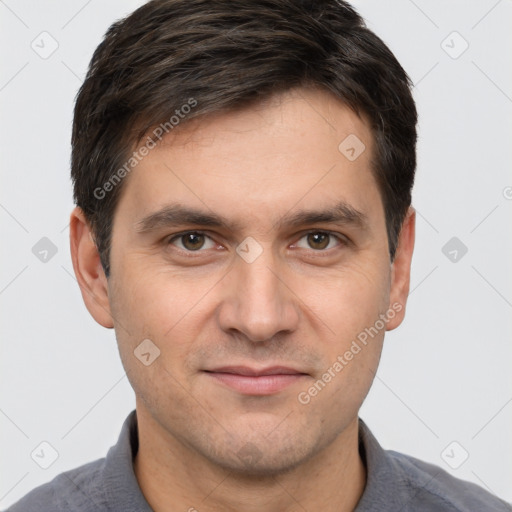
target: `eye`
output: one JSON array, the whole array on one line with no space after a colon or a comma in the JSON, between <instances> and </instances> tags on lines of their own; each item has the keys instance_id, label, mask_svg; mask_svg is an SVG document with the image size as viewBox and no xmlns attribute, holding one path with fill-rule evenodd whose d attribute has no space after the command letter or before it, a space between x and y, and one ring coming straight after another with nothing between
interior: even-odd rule
<instances>
[{"instance_id":1,"label":"eye","mask_svg":"<svg viewBox=\"0 0 512 512\"><path fill-rule=\"evenodd\" d=\"M313 231L304 235L299 241L296 245L301 248L310 249L317 251L322 251L333 248L336 244L333 245L333 241L337 241L337 245L344 245L347 243L343 239L333 233L320 231ZM305 239L308 246L300 245L300 240L302 240Z\"/></svg>"},{"instance_id":2,"label":"eye","mask_svg":"<svg viewBox=\"0 0 512 512\"><path fill-rule=\"evenodd\" d=\"M179 248L185 251L192 252L196 252L202 249L210 249L214 247L215 243L206 234L199 232L194 231L177 235L169 239L168 243L175 245ZM209 240L209 243L206 242Z\"/></svg>"}]
</instances>

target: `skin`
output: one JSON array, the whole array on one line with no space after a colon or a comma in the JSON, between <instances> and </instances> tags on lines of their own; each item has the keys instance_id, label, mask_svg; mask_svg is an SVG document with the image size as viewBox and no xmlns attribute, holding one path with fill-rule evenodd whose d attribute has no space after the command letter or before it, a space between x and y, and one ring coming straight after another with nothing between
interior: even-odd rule
<instances>
[{"instance_id":1,"label":"skin","mask_svg":"<svg viewBox=\"0 0 512 512\"><path fill-rule=\"evenodd\" d=\"M365 488L366 470L358 452L358 411L371 386L380 358L385 331L395 329L404 319L414 241L415 212L411 207L404 221L395 260L390 262L383 204L369 165L374 143L368 124L326 91L296 88L255 107L188 122L164 138L129 175L114 217L110 278L106 279L86 220L78 207L71 213L71 249L74 268L87 309L100 325L115 329L120 355L135 394L139 431L139 449L133 468L145 497L156 512L186 510L211 511L353 511ZM307 374L281 391L265 396L242 395L202 371L229 364L261 368L273 365L291 366ZM190 224L163 227L145 234L136 232L139 220L171 201L219 214L239 224L236 230ZM367 217L367 230L351 224L318 223L292 227L277 224L284 215L304 209L324 209L342 199ZM297 396L311 387L347 351L358 335L396 304L401 306L379 331L307 405L299 402ZM349 134L355 134L367 148L356 160L350 162L337 148ZM250 264L235 252L238 245L247 237L254 237L264 252ZM133 353L143 339L151 339L161 354L147 367ZM190 244L174 235L196 230L207 235ZM307 232L333 233L326 247L307 236ZM253 454L251 462L238 455L245 450Z\"/></svg>"}]
</instances>

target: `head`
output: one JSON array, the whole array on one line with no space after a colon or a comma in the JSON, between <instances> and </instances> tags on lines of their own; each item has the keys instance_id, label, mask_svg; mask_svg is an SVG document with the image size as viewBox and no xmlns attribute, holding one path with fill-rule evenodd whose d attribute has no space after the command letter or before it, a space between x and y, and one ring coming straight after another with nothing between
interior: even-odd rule
<instances>
[{"instance_id":1,"label":"head","mask_svg":"<svg viewBox=\"0 0 512 512\"><path fill-rule=\"evenodd\" d=\"M410 206L415 167L416 111L407 75L388 48L346 2L332 0L316 1L158 0L147 3L130 16L112 25L94 54L87 77L77 97L72 138L72 174L76 207L71 217L71 244L74 266L88 310L102 326L115 328L121 358L137 397L137 407L163 431L216 464L233 469L248 470L241 454L247 445L258 452L249 471L282 472L315 455L353 422L369 389L378 363L385 331L396 328L404 317L414 236L414 213ZM290 366L304 374L284 390L262 396L240 393L211 378L210 372L224 365Z\"/></svg>"}]
</instances>

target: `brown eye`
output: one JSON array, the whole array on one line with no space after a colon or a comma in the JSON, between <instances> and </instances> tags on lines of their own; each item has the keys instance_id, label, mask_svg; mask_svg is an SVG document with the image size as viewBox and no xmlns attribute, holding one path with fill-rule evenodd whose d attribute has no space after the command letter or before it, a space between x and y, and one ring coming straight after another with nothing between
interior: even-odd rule
<instances>
[{"instance_id":1,"label":"brown eye","mask_svg":"<svg viewBox=\"0 0 512 512\"><path fill-rule=\"evenodd\" d=\"M328 252L326 251L337 246L335 245L341 246L345 245L345 241L341 237L333 233L318 231L313 231L306 234L297 242L296 246L303 249L312 249L316 251Z\"/></svg>"},{"instance_id":2,"label":"brown eye","mask_svg":"<svg viewBox=\"0 0 512 512\"><path fill-rule=\"evenodd\" d=\"M182 235L182 242L184 247L189 250L197 250L201 248L204 244L204 235L193 233Z\"/></svg>"},{"instance_id":3,"label":"brown eye","mask_svg":"<svg viewBox=\"0 0 512 512\"><path fill-rule=\"evenodd\" d=\"M214 244L208 236L202 233L198 232L186 232L188 233L183 233L174 237L169 240L169 244L175 245L181 249L185 251L192 252L196 252L202 249L206 249L213 248ZM209 241L209 247L207 242Z\"/></svg>"},{"instance_id":4,"label":"brown eye","mask_svg":"<svg viewBox=\"0 0 512 512\"><path fill-rule=\"evenodd\" d=\"M323 250L328 246L330 238L329 234L323 233L310 233L307 235L308 239L308 243L310 247L316 250Z\"/></svg>"}]
</instances>

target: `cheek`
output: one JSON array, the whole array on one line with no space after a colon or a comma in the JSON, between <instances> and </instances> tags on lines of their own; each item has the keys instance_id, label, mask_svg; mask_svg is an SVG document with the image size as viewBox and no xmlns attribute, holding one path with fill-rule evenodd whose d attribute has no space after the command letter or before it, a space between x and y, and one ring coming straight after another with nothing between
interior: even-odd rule
<instances>
[{"instance_id":1,"label":"cheek","mask_svg":"<svg viewBox=\"0 0 512 512\"><path fill-rule=\"evenodd\" d=\"M187 317L190 312L200 305L200 299L208 288L208 281L201 278L191 279L167 269L150 271L142 265L134 265L123 276L123 287L117 290L116 296L119 313L133 326L133 330L148 330L154 336L160 338L171 332L176 325Z\"/></svg>"},{"instance_id":2,"label":"cheek","mask_svg":"<svg viewBox=\"0 0 512 512\"><path fill-rule=\"evenodd\" d=\"M197 289L187 295L187 290L176 287L177 279L173 279L169 276L153 276L149 279L134 272L123 276L122 283L130 283L125 286L118 286L112 295L113 311L117 321L116 334L121 361L136 395L140 398L147 408L155 412L160 408L178 410L186 416L190 408L190 398L185 391L186 381L182 366L187 356L193 348L191 345L196 337L194 312L200 307L192 308L199 300ZM143 340L151 340L150 345L142 345ZM150 357L143 357L147 352Z\"/></svg>"},{"instance_id":3,"label":"cheek","mask_svg":"<svg viewBox=\"0 0 512 512\"><path fill-rule=\"evenodd\" d=\"M327 326L318 341L323 353L324 368L317 377L320 381L315 389L311 389L312 394L318 393L318 398L311 396L312 402L316 401L318 407L330 401L346 409L357 410L370 387L380 359L386 324L385 320L389 302L389 268L383 259L380 265L376 262L355 264L331 275L329 279L322 281L322 290L308 291L308 303Z\"/></svg>"},{"instance_id":4,"label":"cheek","mask_svg":"<svg viewBox=\"0 0 512 512\"><path fill-rule=\"evenodd\" d=\"M323 274L318 280L304 279L300 288L302 296L307 298L305 302L316 312L335 333L334 337L344 339L349 335L354 335L361 330L373 324L380 314L385 312L388 306L390 286L390 267L375 261L362 261L335 271Z\"/></svg>"},{"instance_id":5,"label":"cheek","mask_svg":"<svg viewBox=\"0 0 512 512\"><path fill-rule=\"evenodd\" d=\"M143 340L150 339L159 351L158 364L173 374L182 374L186 370L183 366L190 354L198 349L193 345L198 342L204 321L211 313L205 293L214 286L215 280L210 284L211 276L205 280L197 279L193 280L167 271L151 273L145 272L136 273L133 266L131 271L123 275L122 286L116 287L111 300L113 313L116 320L116 333L121 357L124 367L140 375L141 380L155 373L145 371L145 367L134 357L134 352ZM144 381L140 380L138 388L144 387ZM167 380L166 375L159 375L159 379Z\"/></svg>"}]
</instances>

